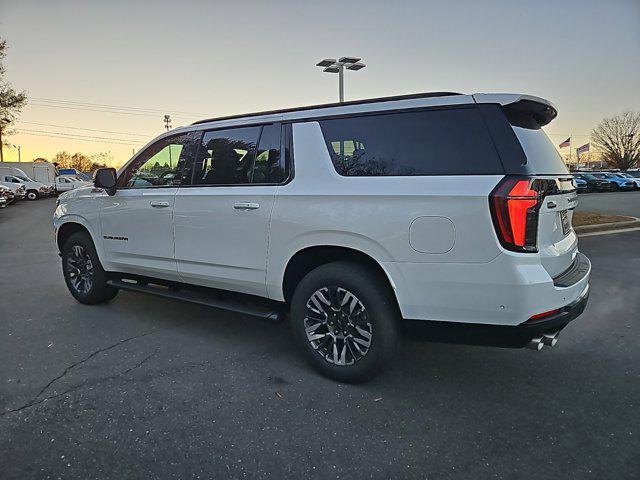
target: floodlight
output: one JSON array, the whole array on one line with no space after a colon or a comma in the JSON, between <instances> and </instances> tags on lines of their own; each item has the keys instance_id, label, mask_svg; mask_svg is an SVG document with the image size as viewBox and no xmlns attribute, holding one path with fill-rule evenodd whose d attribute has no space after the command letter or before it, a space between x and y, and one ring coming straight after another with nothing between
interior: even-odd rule
<instances>
[{"instance_id":1,"label":"floodlight","mask_svg":"<svg viewBox=\"0 0 640 480\"><path fill-rule=\"evenodd\" d=\"M334 59L325 59L316 64L316 66L323 67L328 67L336 63L336 60Z\"/></svg>"},{"instance_id":2,"label":"floodlight","mask_svg":"<svg viewBox=\"0 0 640 480\"><path fill-rule=\"evenodd\" d=\"M357 63L350 64L346 66L347 69L356 71L361 69L365 67L366 65L360 62L355 62Z\"/></svg>"}]
</instances>

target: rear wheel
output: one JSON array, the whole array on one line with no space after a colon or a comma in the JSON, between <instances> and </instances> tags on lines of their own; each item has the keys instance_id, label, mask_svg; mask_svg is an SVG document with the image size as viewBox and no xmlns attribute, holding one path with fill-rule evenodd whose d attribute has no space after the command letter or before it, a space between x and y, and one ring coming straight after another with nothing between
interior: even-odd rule
<instances>
[{"instance_id":1,"label":"rear wheel","mask_svg":"<svg viewBox=\"0 0 640 480\"><path fill-rule=\"evenodd\" d=\"M64 277L68 288L71 293L80 303L93 305L106 302L114 298L118 292L117 288L112 287L107 284L108 277L100 263L92 241L89 235L85 231L72 234L62 247L62 263Z\"/></svg>"},{"instance_id":2,"label":"rear wheel","mask_svg":"<svg viewBox=\"0 0 640 480\"><path fill-rule=\"evenodd\" d=\"M374 377L393 359L400 341L400 316L392 294L388 286L376 271L351 262L335 262L318 267L306 275L296 288L291 305L291 322L294 333L309 362L324 375L339 381L352 383L364 381Z\"/></svg>"},{"instance_id":3,"label":"rear wheel","mask_svg":"<svg viewBox=\"0 0 640 480\"><path fill-rule=\"evenodd\" d=\"M27 199L32 201L37 199L39 196L38 192L35 190L28 190L26 196Z\"/></svg>"}]
</instances>

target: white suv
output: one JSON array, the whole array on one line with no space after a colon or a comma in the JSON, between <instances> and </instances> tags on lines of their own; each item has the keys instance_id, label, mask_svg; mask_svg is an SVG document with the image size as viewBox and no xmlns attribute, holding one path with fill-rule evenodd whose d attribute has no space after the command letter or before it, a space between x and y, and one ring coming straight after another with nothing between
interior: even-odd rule
<instances>
[{"instance_id":1,"label":"white suv","mask_svg":"<svg viewBox=\"0 0 640 480\"><path fill-rule=\"evenodd\" d=\"M62 194L53 219L67 287L79 302L93 304L110 300L122 289L158 294L273 319L287 313L298 343L314 366L333 379L354 382L369 378L390 361L397 348L402 327L416 328L434 340L539 348L556 343L557 333L585 309L589 289L590 261L578 251L571 220L577 200L575 187L558 153L541 129L558 114L547 100L524 95L431 93L308 107L207 120L163 134L143 149L118 171L103 168L96 173L95 185Z\"/></svg>"}]
</instances>

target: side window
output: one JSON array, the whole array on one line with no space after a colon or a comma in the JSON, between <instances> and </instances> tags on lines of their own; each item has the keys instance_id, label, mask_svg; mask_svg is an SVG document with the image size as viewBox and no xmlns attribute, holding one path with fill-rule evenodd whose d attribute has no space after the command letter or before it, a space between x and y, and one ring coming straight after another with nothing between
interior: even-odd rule
<instances>
[{"instance_id":1,"label":"side window","mask_svg":"<svg viewBox=\"0 0 640 480\"><path fill-rule=\"evenodd\" d=\"M190 132L161 139L150 146L137 157L118 178L118 188L149 188L168 187L180 185L183 180L183 171L188 159L196 155L198 132Z\"/></svg>"},{"instance_id":2,"label":"side window","mask_svg":"<svg viewBox=\"0 0 640 480\"><path fill-rule=\"evenodd\" d=\"M254 164L256 157L256 147L261 131L260 126L218 130L204 133L198 153L198 157L195 163L192 184L196 185L230 185L247 184L252 182Z\"/></svg>"},{"instance_id":3,"label":"side window","mask_svg":"<svg viewBox=\"0 0 640 480\"><path fill-rule=\"evenodd\" d=\"M258 184L271 184L283 182L284 177L284 170L280 152L281 132L281 126L278 124L272 124L263 126L258 147L251 183Z\"/></svg>"},{"instance_id":4,"label":"side window","mask_svg":"<svg viewBox=\"0 0 640 480\"><path fill-rule=\"evenodd\" d=\"M454 108L448 109L382 114L323 120L319 121L335 170L342 176L395 176L503 174L504 170L491 138L479 112L476 108Z\"/></svg>"}]
</instances>

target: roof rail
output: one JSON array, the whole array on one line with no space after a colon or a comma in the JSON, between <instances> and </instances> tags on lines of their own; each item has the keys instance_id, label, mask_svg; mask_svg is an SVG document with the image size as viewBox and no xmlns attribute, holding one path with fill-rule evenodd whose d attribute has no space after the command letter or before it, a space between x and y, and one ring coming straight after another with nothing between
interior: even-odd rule
<instances>
[{"instance_id":1,"label":"roof rail","mask_svg":"<svg viewBox=\"0 0 640 480\"><path fill-rule=\"evenodd\" d=\"M462 95L461 93L451 92L428 92L422 93L394 96L349 101L340 103L331 103L283 109L258 112L211 118L198 121L193 123L192 125L207 123L217 121L243 118L248 117L266 115L271 115L318 109L345 106L358 105L390 101L407 100L425 98L449 96Z\"/></svg>"}]
</instances>

